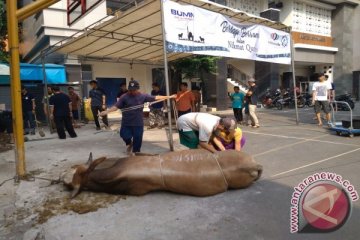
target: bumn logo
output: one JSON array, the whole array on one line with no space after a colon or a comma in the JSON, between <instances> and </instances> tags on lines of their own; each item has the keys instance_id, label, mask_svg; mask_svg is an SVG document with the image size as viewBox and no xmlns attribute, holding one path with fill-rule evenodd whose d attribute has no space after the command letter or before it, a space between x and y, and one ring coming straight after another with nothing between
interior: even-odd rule
<instances>
[{"instance_id":1,"label":"bumn logo","mask_svg":"<svg viewBox=\"0 0 360 240\"><path fill-rule=\"evenodd\" d=\"M173 9L171 9L171 14L179 17L192 19L193 17L194 19L194 14L191 12L185 12Z\"/></svg>"}]
</instances>

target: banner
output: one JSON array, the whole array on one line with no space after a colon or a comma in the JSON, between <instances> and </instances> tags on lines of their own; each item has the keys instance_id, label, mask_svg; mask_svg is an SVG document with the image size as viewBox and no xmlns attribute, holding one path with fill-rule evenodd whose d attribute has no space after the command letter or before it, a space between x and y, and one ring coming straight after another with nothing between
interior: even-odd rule
<instances>
[{"instance_id":1,"label":"banner","mask_svg":"<svg viewBox=\"0 0 360 240\"><path fill-rule=\"evenodd\" d=\"M276 63L285 64L291 64L290 34L285 32L270 28L262 25L252 24L240 24L220 14L190 5L182 5L168 0L164 0L164 19L167 52L171 53L182 52L225 57L246 59Z\"/></svg>"}]
</instances>

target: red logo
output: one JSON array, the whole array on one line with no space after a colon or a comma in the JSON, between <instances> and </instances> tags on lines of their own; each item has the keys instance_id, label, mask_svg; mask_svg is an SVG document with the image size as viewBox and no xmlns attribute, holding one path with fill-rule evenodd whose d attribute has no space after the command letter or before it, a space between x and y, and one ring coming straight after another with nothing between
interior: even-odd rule
<instances>
[{"instance_id":1,"label":"red logo","mask_svg":"<svg viewBox=\"0 0 360 240\"><path fill-rule=\"evenodd\" d=\"M307 223L306 232L314 232L310 229L316 230L322 232L329 232L334 231L341 227L345 223L348 218L350 214L351 208L351 203L349 198L346 192L340 187L334 184L330 183L319 183L313 185L305 192L301 202L302 206L302 211L304 219Z\"/></svg>"}]
</instances>

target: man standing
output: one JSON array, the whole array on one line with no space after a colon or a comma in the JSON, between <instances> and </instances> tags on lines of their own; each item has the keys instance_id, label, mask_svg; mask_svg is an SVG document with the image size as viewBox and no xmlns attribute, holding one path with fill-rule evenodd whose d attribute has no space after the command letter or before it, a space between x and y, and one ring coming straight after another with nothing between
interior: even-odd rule
<instances>
[{"instance_id":1,"label":"man standing","mask_svg":"<svg viewBox=\"0 0 360 240\"><path fill-rule=\"evenodd\" d=\"M99 112L105 111L106 107L106 97L105 93L102 89L98 87L98 82L95 80L90 81L90 82L91 89L92 88L89 93L90 102L92 112L96 126L96 130L100 130L100 124L98 118ZM108 127L108 120L107 115L103 115L102 118L103 123Z\"/></svg>"},{"instance_id":2,"label":"man standing","mask_svg":"<svg viewBox=\"0 0 360 240\"><path fill-rule=\"evenodd\" d=\"M156 127L156 124L160 130L164 125L164 115L162 109L164 105L163 101L158 103L155 103L150 105L149 121L149 125L148 129L151 129ZM151 95L154 96L162 96L167 95L160 91L160 86L156 83L153 83L152 86L153 90L151 91Z\"/></svg>"},{"instance_id":3,"label":"man standing","mask_svg":"<svg viewBox=\"0 0 360 240\"><path fill-rule=\"evenodd\" d=\"M180 143L185 146L189 147L191 149L203 148L213 153L217 151L211 143L209 142L212 135L216 130L228 130L235 127L235 121L227 118L222 118L206 113L189 113L178 118L177 123L180 139Z\"/></svg>"},{"instance_id":4,"label":"man standing","mask_svg":"<svg viewBox=\"0 0 360 240\"><path fill-rule=\"evenodd\" d=\"M58 135L60 139L66 139L66 135L64 130L64 126L65 127L69 134L71 138L73 138L77 137L77 136L75 132L71 121L72 111L72 105L69 96L61 92L60 93L60 88L57 86L53 86L52 90L53 88L54 95L50 97L49 101L50 109L50 115L51 119L54 119L56 126Z\"/></svg>"},{"instance_id":5,"label":"man standing","mask_svg":"<svg viewBox=\"0 0 360 240\"><path fill-rule=\"evenodd\" d=\"M330 110L329 101L331 86L326 80L324 73L320 73L318 77L319 81L314 83L312 89L312 102L314 106L315 111L319 126L322 126L322 120L320 115L321 109L322 108L326 115L326 121L327 119L329 125L331 125L330 114Z\"/></svg>"},{"instance_id":6,"label":"man standing","mask_svg":"<svg viewBox=\"0 0 360 240\"><path fill-rule=\"evenodd\" d=\"M25 135L29 134L30 133L31 135L35 135L35 125L36 127L35 119L35 115L34 117L36 105L35 104L35 98L32 94L28 93L27 89L23 86L22 87L22 105L23 119L24 123Z\"/></svg>"},{"instance_id":7,"label":"man standing","mask_svg":"<svg viewBox=\"0 0 360 240\"><path fill-rule=\"evenodd\" d=\"M233 92L230 96L230 98L232 102L232 106L235 118L238 123L241 124L243 120L243 116L242 111L244 99L244 94L240 92L240 88L237 86L235 86L234 89L234 94Z\"/></svg>"},{"instance_id":8,"label":"man standing","mask_svg":"<svg viewBox=\"0 0 360 240\"><path fill-rule=\"evenodd\" d=\"M110 112L116 111L118 109L123 109L121 127L120 132L120 136L124 141L127 147L127 153L134 152L140 152L142 143L144 127L143 116L143 104L146 102L152 102L158 100L165 100L171 98L175 98L175 95L171 96L153 96L139 92L140 84L135 80L130 80L128 87L128 93L124 94L114 106L107 110L100 113L100 116L104 116Z\"/></svg>"},{"instance_id":9,"label":"man standing","mask_svg":"<svg viewBox=\"0 0 360 240\"><path fill-rule=\"evenodd\" d=\"M74 125L74 127L78 127L77 122L79 119L79 107L81 103L81 100L79 96L75 92L74 88L70 86L69 88L68 86L68 91L69 95L72 105L72 114Z\"/></svg>"},{"instance_id":10,"label":"man standing","mask_svg":"<svg viewBox=\"0 0 360 240\"><path fill-rule=\"evenodd\" d=\"M50 99L50 97L54 95L51 86L48 86L47 89L47 96L45 95L42 100L44 113L48 118L49 116L51 129L51 133L53 133L56 129L55 123L53 119L50 119L49 109L48 106L48 99Z\"/></svg>"},{"instance_id":11,"label":"man standing","mask_svg":"<svg viewBox=\"0 0 360 240\"><path fill-rule=\"evenodd\" d=\"M246 95L246 100L248 104L249 109L249 113L251 121L251 126L254 128L259 128L259 122L256 113L257 106L258 100L258 95L256 83L254 78L250 78L248 81L249 89Z\"/></svg>"},{"instance_id":12,"label":"man standing","mask_svg":"<svg viewBox=\"0 0 360 240\"><path fill-rule=\"evenodd\" d=\"M120 97L124 94L128 92L127 88L126 87L126 83L121 83L120 86L120 90L117 94L117 101L118 101Z\"/></svg>"},{"instance_id":13,"label":"man standing","mask_svg":"<svg viewBox=\"0 0 360 240\"><path fill-rule=\"evenodd\" d=\"M193 94L189 89L188 91L188 84L185 82L184 82L180 84L180 90L177 94L176 99L176 105L178 113L178 117L180 117L180 116L191 112L195 112L195 98Z\"/></svg>"}]
</instances>

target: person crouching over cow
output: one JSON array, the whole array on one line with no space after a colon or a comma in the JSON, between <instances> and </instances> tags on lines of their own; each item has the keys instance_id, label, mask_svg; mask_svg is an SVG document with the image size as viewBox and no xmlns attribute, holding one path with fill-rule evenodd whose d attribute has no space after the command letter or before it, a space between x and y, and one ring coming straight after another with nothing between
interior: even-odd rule
<instances>
[{"instance_id":1,"label":"person crouching over cow","mask_svg":"<svg viewBox=\"0 0 360 240\"><path fill-rule=\"evenodd\" d=\"M245 143L245 138L243 135L242 130L238 127L236 127L236 124L234 120L229 118L224 118L220 120L220 124L223 125L230 126L230 128L219 129L215 130L212 137L211 138L210 142L214 145L215 149L219 151L223 151L232 149L240 152Z\"/></svg>"},{"instance_id":2,"label":"person crouching over cow","mask_svg":"<svg viewBox=\"0 0 360 240\"><path fill-rule=\"evenodd\" d=\"M180 143L183 145L192 149L203 148L213 153L217 151L216 149L210 141L213 133L217 130L228 130L232 128L232 124L236 125L233 119L232 121L226 120L229 118L223 118L206 113L187 113L187 114L180 116L177 121L178 131L179 129Z\"/></svg>"},{"instance_id":3,"label":"person crouching over cow","mask_svg":"<svg viewBox=\"0 0 360 240\"><path fill-rule=\"evenodd\" d=\"M144 127L143 114L144 102L153 102L159 100L165 100L171 98L175 98L177 95L167 96L153 96L139 92L140 84L135 80L130 80L128 87L128 92L120 97L115 105L109 109L100 113L100 116L104 116L111 112L115 111L118 109L123 109L121 127L120 132L120 136L124 141L127 147L127 153L133 152L135 153L140 151L142 143Z\"/></svg>"}]
</instances>

